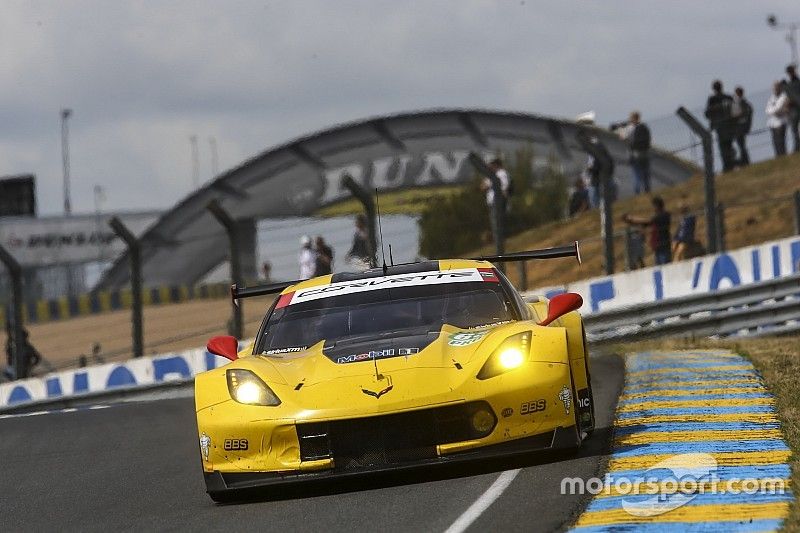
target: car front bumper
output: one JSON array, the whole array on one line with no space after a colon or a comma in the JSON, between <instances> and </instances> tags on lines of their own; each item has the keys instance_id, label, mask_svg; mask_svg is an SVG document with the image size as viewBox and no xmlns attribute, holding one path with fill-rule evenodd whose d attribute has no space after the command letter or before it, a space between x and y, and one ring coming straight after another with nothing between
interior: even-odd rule
<instances>
[{"instance_id":1,"label":"car front bumper","mask_svg":"<svg viewBox=\"0 0 800 533\"><path fill-rule=\"evenodd\" d=\"M207 491L212 497L228 493L245 493L256 489L288 484L302 484L319 483L328 480L340 480L357 478L384 473L396 473L421 469L461 464L478 460L507 459L521 456L540 451L574 450L581 444L575 426L557 428L541 434L459 452L422 459L362 466L354 468L335 468L304 472L224 472L216 471L204 473Z\"/></svg>"}]
</instances>

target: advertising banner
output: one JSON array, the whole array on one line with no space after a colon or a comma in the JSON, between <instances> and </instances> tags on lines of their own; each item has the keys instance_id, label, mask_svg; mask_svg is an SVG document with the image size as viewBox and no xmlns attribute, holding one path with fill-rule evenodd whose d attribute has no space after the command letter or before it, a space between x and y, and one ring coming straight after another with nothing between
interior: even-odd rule
<instances>
[{"instance_id":1,"label":"advertising banner","mask_svg":"<svg viewBox=\"0 0 800 533\"><path fill-rule=\"evenodd\" d=\"M585 314L642 303L648 303L686 295L699 294L789 275L800 270L800 235L784 239L722 253L664 265L570 283L564 286L548 287L530 291L531 294L544 294L549 297L564 291L575 292L584 297L584 305L580 311Z\"/></svg>"},{"instance_id":2,"label":"advertising banner","mask_svg":"<svg viewBox=\"0 0 800 533\"><path fill-rule=\"evenodd\" d=\"M124 243L115 235L107 223L115 215L110 213L95 215L78 215L67 217L57 217L37 218L19 217L0 219L0 242L20 263L23 267L33 267L112 260L125 249ZM139 235L159 217L157 212L133 213L117 215L134 234Z\"/></svg>"},{"instance_id":3,"label":"advertising banner","mask_svg":"<svg viewBox=\"0 0 800 533\"><path fill-rule=\"evenodd\" d=\"M118 389L129 389L150 386L160 383L174 381L190 381L196 374L222 366L228 363L227 359L209 353L203 348L169 354L139 358L117 363L109 363L54 373L44 376L0 384L0 409L36 401L53 400Z\"/></svg>"}]
</instances>

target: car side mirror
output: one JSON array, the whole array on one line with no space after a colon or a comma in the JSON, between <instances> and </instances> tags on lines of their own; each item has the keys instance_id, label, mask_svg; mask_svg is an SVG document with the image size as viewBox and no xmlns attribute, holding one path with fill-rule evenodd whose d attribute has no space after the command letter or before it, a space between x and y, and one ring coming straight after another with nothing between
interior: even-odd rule
<instances>
[{"instance_id":1,"label":"car side mirror","mask_svg":"<svg viewBox=\"0 0 800 533\"><path fill-rule=\"evenodd\" d=\"M233 361L238 360L238 342L236 338L232 336L215 336L208 341L207 346L207 351L213 354L221 356Z\"/></svg>"},{"instance_id":2,"label":"car side mirror","mask_svg":"<svg viewBox=\"0 0 800 533\"><path fill-rule=\"evenodd\" d=\"M579 294L570 292L556 295L549 301L548 308L548 314L546 318L538 323L538 325L545 326L550 324L555 320L568 313L579 309L583 304L583 299Z\"/></svg>"}]
</instances>

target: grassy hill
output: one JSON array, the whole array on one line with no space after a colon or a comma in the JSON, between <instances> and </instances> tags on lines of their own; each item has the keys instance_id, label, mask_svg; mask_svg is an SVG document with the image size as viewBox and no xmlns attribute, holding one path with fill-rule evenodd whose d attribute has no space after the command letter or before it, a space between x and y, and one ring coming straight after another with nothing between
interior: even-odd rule
<instances>
[{"instance_id":1,"label":"grassy hill","mask_svg":"<svg viewBox=\"0 0 800 533\"><path fill-rule=\"evenodd\" d=\"M791 195L800 188L800 154L796 154L716 176L717 199L725 205L726 247L730 250L770 240L791 236L794 232L794 205ZM527 267L528 286L533 288L553 285L602 275L602 244L600 240L600 219L598 210L591 210L569 220L555 222L526 231L507 240L506 248L509 252L561 245L580 240L584 264L580 265L567 260L528 262ZM678 206L684 194L691 209L698 213L697 237L705 246L705 221L702 215L704 200L702 176L698 175L679 185L660 190L657 194L663 197L668 210L673 213L673 233L678 226ZM624 213L647 215L652 213L649 194L616 202L614 206L615 233L624 231L625 225L621 219ZM620 235L615 240L616 272L624 271L626 266L624 240ZM511 281L518 281L518 269L512 265L507 268ZM475 255L493 252L493 245L487 244L475 251ZM647 249L646 265L652 265L652 253Z\"/></svg>"},{"instance_id":2,"label":"grassy hill","mask_svg":"<svg viewBox=\"0 0 800 533\"><path fill-rule=\"evenodd\" d=\"M393 191L381 192L380 199L381 214L420 214L429 202L435 197L448 196L461 189L460 185L449 185L447 186L417 187ZM363 212L362 204L354 198L349 198L334 204L320 208L314 214L322 217L345 216L354 215Z\"/></svg>"}]
</instances>

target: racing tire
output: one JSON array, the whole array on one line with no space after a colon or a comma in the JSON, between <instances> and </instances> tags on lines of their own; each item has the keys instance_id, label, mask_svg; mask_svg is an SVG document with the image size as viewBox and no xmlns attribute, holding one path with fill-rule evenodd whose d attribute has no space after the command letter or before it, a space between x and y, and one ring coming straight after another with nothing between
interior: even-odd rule
<instances>
[{"instance_id":1,"label":"racing tire","mask_svg":"<svg viewBox=\"0 0 800 533\"><path fill-rule=\"evenodd\" d=\"M591 438L596 425L595 407L592 388L591 375L589 364L589 355L586 337L585 328L581 327L581 332L583 339L583 348L585 360L586 376L589 405L589 424L584 424L579 421L579 431L581 431L583 440Z\"/></svg>"}]
</instances>

